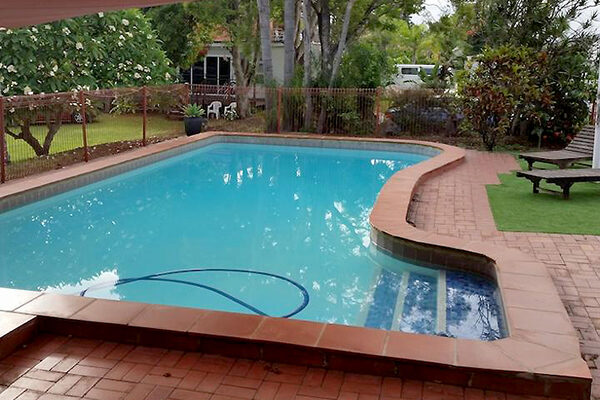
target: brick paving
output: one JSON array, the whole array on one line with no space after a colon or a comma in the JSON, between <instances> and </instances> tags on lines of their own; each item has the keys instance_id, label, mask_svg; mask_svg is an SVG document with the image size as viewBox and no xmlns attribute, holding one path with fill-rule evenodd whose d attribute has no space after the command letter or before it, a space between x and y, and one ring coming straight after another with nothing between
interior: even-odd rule
<instances>
[{"instance_id":1,"label":"brick paving","mask_svg":"<svg viewBox=\"0 0 600 400\"><path fill-rule=\"evenodd\" d=\"M50 335L42 335L25 348L0 361L0 400L75 400L79 399L108 400L278 400L463 400L530 400L534 398L421 381L347 373L339 371L285 364L277 364L205 354L127 345L101 341Z\"/></svg>"},{"instance_id":2,"label":"brick paving","mask_svg":"<svg viewBox=\"0 0 600 400\"><path fill-rule=\"evenodd\" d=\"M600 398L600 358L600 245L600 236L505 232L501 232L496 229L486 193L486 184L499 184L497 173L504 173L520 168L512 155L472 151L468 151L466 161L457 167L426 181L417 188L409 218L418 228L447 235L494 243L501 246L516 248L533 255L547 266L571 320L579 334L582 353L590 368L594 379L591 397Z\"/></svg>"}]
</instances>

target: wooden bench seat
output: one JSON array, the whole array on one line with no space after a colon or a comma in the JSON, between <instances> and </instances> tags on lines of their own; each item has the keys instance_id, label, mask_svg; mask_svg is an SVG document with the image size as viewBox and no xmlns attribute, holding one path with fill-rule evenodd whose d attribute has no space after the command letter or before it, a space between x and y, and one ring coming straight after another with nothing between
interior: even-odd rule
<instances>
[{"instance_id":1,"label":"wooden bench seat","mask_svg":"<svg viewBox=\"0 0 600 400\"><path fill-rule=\"evenodd\" d=\"M593 151L595 130L594 126L588 125L582 129L565 149L556 151L548 151L524 153L520 154L519 158L526 160L528 164L528 169L532 171L534 162L543 162L556 165L561 169L565 169L578 162L587 161L591 160L593 156Z\"/></svg>"},{"instance_id":2,"label":"wooden bench seat","mask_svg":"<svg viewBox=\"0 0 600 400\"><path fill-rule=\"evenodd\" d=\"M529 180L533 183L533 193L539 193L540 189L539 184L542 179L549 183L555 184L561 187L564 199L568 199L569 197L571 187L574 183L583 182L600 182L600 169L584 168L586 169L549 170L518 171L515 176L519 177L523 177Z\"/></svg>"}]
</instances>

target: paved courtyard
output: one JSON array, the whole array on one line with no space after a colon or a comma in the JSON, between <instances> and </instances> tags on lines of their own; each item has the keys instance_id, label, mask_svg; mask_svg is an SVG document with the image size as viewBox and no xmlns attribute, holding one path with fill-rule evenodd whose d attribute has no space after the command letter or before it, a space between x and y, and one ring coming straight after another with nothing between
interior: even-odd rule
<instances>
[{"instance_id":1,"label":"paved courtyard","mask_svg":"<svg viewBox=\"0 0 600 400\"><path fill-rule=\"evenodd\" d=\"M511 155L503 154L468 151L466 159L461 165L435 177L429 179L417 188L409 219L419 228L441 234L488 242L519 249L524 252L532 254L546 265L553 279L573 324L577 329L580 337L582 352L591 370L594 380L592 392L594 397L600 398L600 358L600 265L600 236L529 233L499 232L496 228L489 205L485 185L500 183L497 177L497 173L505 173L520 167Z\"/></svg>"}]
</instances>

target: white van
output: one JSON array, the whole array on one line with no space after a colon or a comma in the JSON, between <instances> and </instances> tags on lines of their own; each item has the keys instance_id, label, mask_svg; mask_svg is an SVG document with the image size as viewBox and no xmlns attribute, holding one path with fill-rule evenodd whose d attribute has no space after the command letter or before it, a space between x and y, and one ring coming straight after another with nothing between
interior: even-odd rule
<instances>
[{"instance_id":1,"label":"white van","mask_svg":"<svg viewBox=\"0 0 600 400\"><path fill-rule=\"evenodd\" d=\"M424 64L396 64L397 72L394 78L393 85L403 88L407 88L419 86L423 82L420 76L421 71L428 75L431 75L435 66L436 65Z\"/></svg>"}]
</instances>

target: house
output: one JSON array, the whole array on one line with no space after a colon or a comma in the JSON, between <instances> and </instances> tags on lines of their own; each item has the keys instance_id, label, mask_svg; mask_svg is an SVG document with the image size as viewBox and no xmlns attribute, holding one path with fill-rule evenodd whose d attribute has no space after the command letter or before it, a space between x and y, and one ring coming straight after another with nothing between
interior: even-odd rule
<instances>
[{"instance_id":1,"label":"house","mask_svg":"<svg viewBox=\"0 0 600 400\"><path fill-rule=\"evenodd\" d=\"M182 71L182 80L190 84L227 85L235 81L235 75L232 62L232 56L230 52L227 48L228 36L224 31L216 34L213 42L193 65L188 69ZM272 34L272 49L273 71L274 79L279 83L283 83L284 54L283 33L282 29L274 28ZM260 64L257 73L260 77L262 71Z\"/></svg>"}]
</instances>

